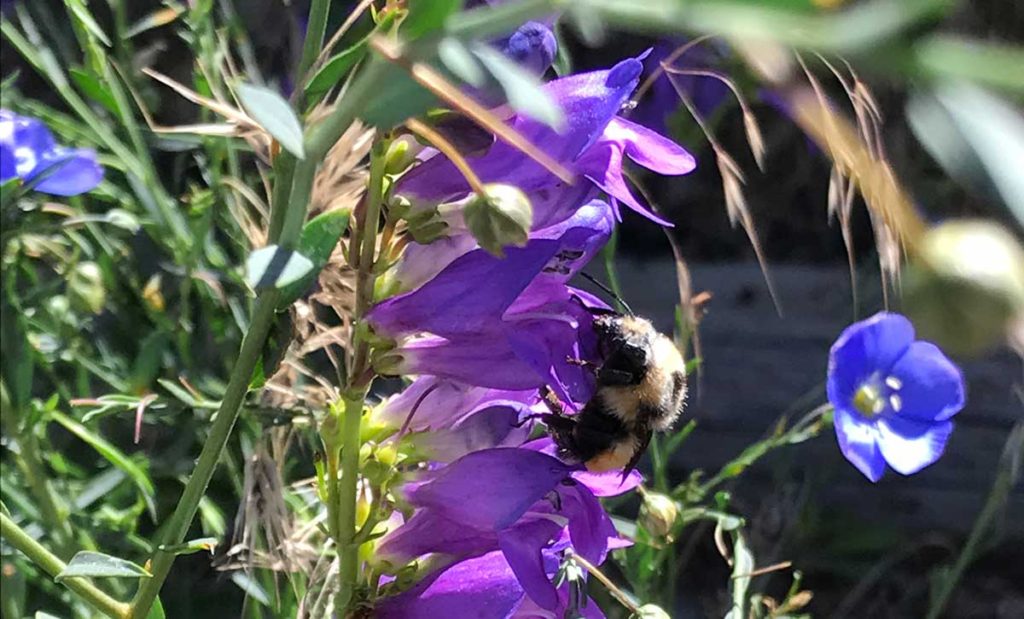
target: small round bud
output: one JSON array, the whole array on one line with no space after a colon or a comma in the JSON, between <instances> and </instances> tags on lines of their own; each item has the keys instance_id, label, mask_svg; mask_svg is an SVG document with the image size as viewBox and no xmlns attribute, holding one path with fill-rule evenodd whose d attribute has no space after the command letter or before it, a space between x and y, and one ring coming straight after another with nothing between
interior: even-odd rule
<instances>
[{"instance_id":1,"label":"small round bud","mask_svg":"<svg viewBox=\"0 0 1024 619\"><path fill-rule=\"evenodd\" d=\"M68 276L68 283L69 299L73 307L81 311L88 311L94 314L99 314L104 309L106 298L106 291L100 268L95 262L87 261L76 264Z\"/></svg>"},{"instance_id":2,"label":"small round bud","mask_svg":"<svg viewBox=\"0 0 1024 619\"><path fill-rule=\"evenodd\" d=\"M670 533L678 515L678 507L675 501L661 493L646 491L643 495L643 503L640 510L639 521L645 530L655 537L664 537Z\"/></svg>"},{"instance_id":3,"label":"small round bud","mask_svg":"<svg viewBox=\"0 0 1024 619\"><path fill-rule=\"evenodd\" d=\"M415 157L422 148L415 141L411 145L410 140L401 138L392 142L389 147L385 156L385 173L392 175L398 174L404 171L415 161ZM412 148L415 143L416 148Z\"/></svg>"},{"instance_id":4,"label":"small round bud","mask_svg":"<svg viewBox=\"0 0 1024 619\"><path fill-rule=\"evenodd\" d=\"M528 197L517 187L501 184L490 184L485 186L486 197L473 197L466 205L463 214L467 227L482 248L496 256L503 257L503 247L510 245L520 247L526 245L533 218L532 206Z\"/></svg>"},{"instance_id":5,"label":"small round bud","mask_svg":"<svg viewBox=\"0 0 1024 619\"><path fill-rule=\"evenodd\" d=\"M923 339L933 341L954 354L968 356L976 355L997 344L1006 336L1013 318L1024 314L1024 250L1010 232L995 223L978 220L961 220L945 223L927 232L917 261L911 265L904 282L905 309Z\"/></svg>"}]
</instances>

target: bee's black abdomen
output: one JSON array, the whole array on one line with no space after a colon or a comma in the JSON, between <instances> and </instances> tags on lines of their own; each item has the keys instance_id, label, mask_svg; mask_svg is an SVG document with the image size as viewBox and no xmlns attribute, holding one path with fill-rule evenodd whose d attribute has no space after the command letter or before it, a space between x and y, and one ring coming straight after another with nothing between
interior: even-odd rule
<instances>
[{"instance_id":1,"label":"bee's black abdomen","mask_svg":"<svg viewBox=\"0 0 1024 619\"><path fill-rule=\"evenodd\" d=\"M574 455L582 461L587 461L610 449L629 435L628 429L620 418L607 409L600 397L593 397L576 419L576 427L573 433L575 442Z\"/></svg>"}]
</instances>

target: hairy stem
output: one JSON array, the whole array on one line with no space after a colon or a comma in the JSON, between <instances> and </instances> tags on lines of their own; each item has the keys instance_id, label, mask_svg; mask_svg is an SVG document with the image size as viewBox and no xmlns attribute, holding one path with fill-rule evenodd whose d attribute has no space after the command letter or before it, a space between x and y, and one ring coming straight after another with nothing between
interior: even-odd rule
<instances>
[{"instance_id":1,"label":"hairy stem","mask_svg":"<svg viewBox=\"0 0 1024 619\"><path fill-rule=\"evenodd\" d=\"M15 548L23 553L34 563L51 576L55 577L65 569L67 564L34 539L5 514L0 511L0 536ZM116 600L98 588L85 578L66 578L60 582L82 599L107 616L117 619L127 618L130 609L128 605Z\"/></svg>"}]
</instances>

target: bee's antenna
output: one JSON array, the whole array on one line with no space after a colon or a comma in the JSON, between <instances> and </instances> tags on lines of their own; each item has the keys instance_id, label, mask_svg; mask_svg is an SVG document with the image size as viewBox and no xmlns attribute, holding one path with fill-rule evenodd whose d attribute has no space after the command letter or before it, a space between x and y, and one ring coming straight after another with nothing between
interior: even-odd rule
<instances>
[{"instance_id":1,"label":"bee's antenna","mask_svg":"<svg viewBox=\"0 0 1024 619\"><path fill-rule=\"evenodd\" d=\"M617 294L610 288L602 282L598 280L588 273L581 271L578 273L580 275L595 285L610 296L631 316L635 316L635 314L627 303Z\"/></svg>"}]
</instances>

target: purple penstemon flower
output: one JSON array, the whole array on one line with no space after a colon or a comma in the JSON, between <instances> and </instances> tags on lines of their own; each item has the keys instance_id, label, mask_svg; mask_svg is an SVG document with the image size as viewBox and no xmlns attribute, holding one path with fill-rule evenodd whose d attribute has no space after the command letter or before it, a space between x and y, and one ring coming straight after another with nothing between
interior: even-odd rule
<instances>
[{"instance_id":1,"label":"purple penstemon flower","mask_svg":"<svg viewBox=\"0 0 1024 619\"><path fill-rule=\"evenodd\" d=\"M0 109L0 184L16 177L26 184L36 182L34 187L37 191L62 196L73 196L92 190L103 178L103 168L97 163L95 150L83 148L69 148L57 145L51 132L41 120L16 114L8 110Z\"/></svg>"},{"instance_id":2,"label":"purple penstemon flower","mask_svg":"<svg viewBox=\"0 0 1024 619\"><path fill-rule=\"evenodd\" d=\"M516 185L534 200L534 229L542 228L570 217L578 206L592 200L601 190L610 197L612 207L618 217L617 202L621 201L637 212L664 225L671 225L655 215L634 197L624 179L622 168L624 156L658 173L676 175L689 173L696 166L693 157L674 142L648 129L617 116L637 85L643 66L641 57L622 61L608 70L578 74L555 80L545 85L546 92L562 106L567 127L560 133L534 120L519 115L511 120L512 126L529 140L579 176L575 185L566 186L555 176L517 149L503 142L496 142L484 155L468 158L469 163L483 182ZM469 185L451 162L440 155L436 155L409 171L398 183L395 193L411 198L420 207L459 200L471 192Z\"/></svg>"},{"instance_id":3,"label":"purple penstemon flower","mask_svg":"<svg viewBox=\"0 0 1024 619\"><path fill-rule=\"evenodd\" d=\"M388 534L378 546L377 559L396 567L426 555L449 558L453 564L498 551L525 595L541 608L558 609L561 598L552 581L561 553L568 548L595 564L603 563L609 549L622 543L594 493L586 484L573 477L577 469L535 448L498 448L473 452L407 485L402 494L416 510L403 526ZM436 579L398 596L395 605L410 597L418 601L432 590ZM481 574L475 584L482 587L496 579L493 574ZM471 603L473 595L461 595L457 603ZM628 482L621 485L622 493L636 485ZM522 599L522 595L510 603L509 613ZM473 589L469 582L462 582L462 589ZM601 493L609 490L598 483Z\"/></svg>"},{"instance_id":4,"label":"purple penstemon flower","mask_svg":"<svg viewBox=\"0 0 1024 619\"><path fill-rule=\"evenodd\" d=\"M910 475L935 462L942 454L953 427L951 419L965 405L965 388L962 373L934 344L915 340L914 328L903 315L882 312L866 320L853 324L842 333L831 349L827 387L829 400L835 408L835 428L841 451L846 458L872 482L881 479L887 465L903 475Z\"/></svg>"},{"instance_id":5,"label":"purple penstemon flower","mask_svg":"<svg viewBox=\"0 0 1024 619\"><path fill-rule=\"evenodd\" d=\"M585 369L567 361L567 357L595 360L597 352L591 325L592 317L579 299L599 308L604 304L582 292L571 289L564 283L598 252L611 233L613 222L610 206L600 201L593 201L566 221L537 232L524 248L508 248L505 258L498 258L479 248L457 257L434 277L415 290L380 302L367 316L377 335L404 340L388 354L390 373L439 376L467 384L504 390L534 390L547 383L568 403L586 401L593 389L593 377Z\"/></svg>"}]
</instances>

